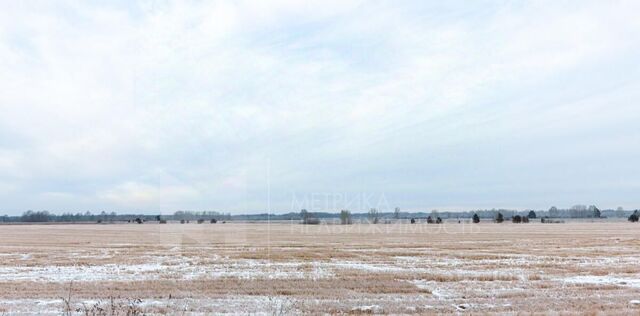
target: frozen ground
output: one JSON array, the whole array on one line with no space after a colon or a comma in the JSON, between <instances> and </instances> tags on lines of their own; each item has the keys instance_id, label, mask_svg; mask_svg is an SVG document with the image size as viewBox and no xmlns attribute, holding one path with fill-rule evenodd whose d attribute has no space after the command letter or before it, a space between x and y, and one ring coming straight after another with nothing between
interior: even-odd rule
<instances>
[{"instance_id":1,"label":"frozen ground","mask_svg":"<svg viewBox=\"0 0 640 316\"><path fill-rule=\"evenodd\" d=\"M320 312L357 314L490 313L546 312L636 314L640 312L640 271L637 267L640 257L640 226L628 223L504 224L491 224L399 225L354 225L334 231L330 227L281 224L178 225L94 225L0 226L0 313L60 315L67 307L78 314L99 310L110 310L123 314L132 310L152 314L295 314Z\"/></svg>"}]
</instances>

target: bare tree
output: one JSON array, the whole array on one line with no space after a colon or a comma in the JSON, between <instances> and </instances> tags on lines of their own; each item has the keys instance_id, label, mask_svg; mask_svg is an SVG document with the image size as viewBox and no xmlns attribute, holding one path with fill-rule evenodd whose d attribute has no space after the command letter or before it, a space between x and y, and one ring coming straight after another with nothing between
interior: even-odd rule
<instances>
[{"instance_id":1,"label":"bare tree","mask_svg":"<svg viewBox=\"0 0 640 316\"><path fill-rule=\"evenodd\" d=\"M309 214L307 210L306 209L302 209L300 212L300 218L302 219L303 223L307 222L307 221L309 218Z\"/></svg>"},{"instance_id":2,"label":"bare tree","mask_svg":"<svg viewBox=\"0 0 640 316\"><path fill-rule=\"evenodd\" d=\"M346 210L341 210L340 216L341 224L344 225L352 224L351 214L350 211Z\"/></svg>"},{"instance_id":3,"label":"bare tree","mask_svg":"<svg viewBox=\"0 0 640 316\"><path fill-rule=\"evenodd\" d=\"M371 208L368 214L369 220L371 223L376 224L379 222L379 213L377 209L373 208Z\"/></svg>"}]
</instances>

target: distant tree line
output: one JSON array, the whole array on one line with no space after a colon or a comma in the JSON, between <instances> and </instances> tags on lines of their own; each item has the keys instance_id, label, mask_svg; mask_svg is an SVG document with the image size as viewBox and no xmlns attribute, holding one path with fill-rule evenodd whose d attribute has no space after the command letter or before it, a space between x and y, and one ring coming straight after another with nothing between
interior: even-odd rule
<instances>
[{"instance_id":1,"label":"distant tree line","mask_svg":"<svg viewBox=\"0 0 640 316\"><path fill-rule=\"evenodd\" d=\"M602 213L596 206L592 205L588 207L585 205L575 205L568 209L559 209L554 206L549 209L548 213L548 217L555 218L598 218L602 217Z\"/></svg>"},{"instance_id":2,"label":"distant tree line","mask_svg":"<svg viewBox=\"0 0 640 316\"><path fill-rule=\"evenodd\" d=\"M221 220L231 220L232 217L230 213L224 214L220 212L214 211L200 211L202 212L194 211L177 211L171 216L167 216L165 217L171 220L206 220L208 221L212 219Z\"/></svg>"},{"instance_id":3,"label":"distant tree line","mask_svg":"<svg viewBox=\"0 0 640 316\"><path fill-rule=\"evenodd\" d=\"M8 215L0 216L0 222L99 222L103 223L114 222L132 222L138 220L142 222L150 221L183 220L194 220L203 219L209 221L213 219L220 220L226 220L231 218L231 214L224 214L217 212L204 211L202 212L178 211L171 215L128 214L118 214L114 212L108 212L103 211L95 214L89 211L74 213L65 212L58 215L47 211L35 211L29 210L18 216L10 216Z\"/></svg>"},{"instance_id":4,"label":"distant tree line","mask_svg":"<svg viewBox=\"0 0 640 316\"><path fill-rule=\"evenodd\" d=\"M457 213L467 215L466 217L471 217L476 213L480 218L495 219L500 212L506 218L512 218L518 215L523 216L527 216L529 219L542 217L557 218L583 218L622 217L627 217L634 212L631 210L627 211L620 207L616 209L601 210L594 205L589 206L583 205L575 205L569 208L561 209L553 206L548 210L526 210L522 211L503 209L479 210L468 212Z\"/></svg>"},{"instance_id":5,"label":"distant tree line","mask_svg":"<svg viewBox=\"0 0 640 316\"><path fill-rule=\"evenodd\" d=\"M146 220L154 220L158 215L129 214L119 215L114 212L103 212L95 214L89 211L85 212L71 213L66 212L58 215L47 211L33 211L29 210L18 216L11 216L5 215L0 217L0 222L99 222L129 221L138 218Z\"/></svg>"},{"instance_id":6,"label":"distant tree line","mask_svg":"<svg viewBox=\"0 0 640 316\"><path fill-rule=\"evenodd\" d=\"M234 215L216 211L177 211L172 214L163 215L135 214L118 214L114 212L105 212L93 213L89 211L73 213L65 212L58 214L48 211L26 211L21 215L13 216L5 215L0 217L0 222L130 222L139 219L143 221L184 221L239 220L248 221L273 220L290 220L314 222L333 219L344 224L350 224L354 222L364 222L377 223L381 221L414 219L414 221L431 218L434 222L440 219L471 219L475 222L481 219L488 219L498 221L500 216L502 221L516 217L532 219L539 218L589 218L612 217L624 217L633 221L639 214L631 210L625 210L620 207L614 210L601 210L595 206L576 205L567 209L560 209L554 206L547 210L515 210L503 209L477 210L462 212L453 212L433 210L429 212L402 212L399 207L389 212L382 212L375 208L363 213L354 213L348 210L344 210L335 213L329 212L309 212L305 210L280 214L271 214L267 213Z\"/></svg>"}]
</instances>

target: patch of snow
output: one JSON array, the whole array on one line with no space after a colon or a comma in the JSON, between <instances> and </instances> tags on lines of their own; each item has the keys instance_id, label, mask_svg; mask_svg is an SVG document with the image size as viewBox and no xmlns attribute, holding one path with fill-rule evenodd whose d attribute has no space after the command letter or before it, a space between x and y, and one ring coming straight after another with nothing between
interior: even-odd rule
<instances>
[{"instance_id":1,"label":"patch of snow","mask_svg":"<svg viewBox=\"0 0 640 316\"><path fill-rule=\"evenodd\" d=\"M559 279L563 282L573 284L593 284L614 285L630 287L636 288L640 288L640 279L633 279L629 278L617 277L609 275L605 276L600 276L584 275L582 276L576 276Z\"/></svg>"},{"instance_id":2,"label":"patch of snow","mask_svg":"<svg viewBox=\"0 0 640 316\"><path fill-rule=\"evenodd\" d=\"M411 269L394 265L384 264L368 263L352 261L334 261L326 265L335 268L350 269L367 271L372 272L399 272L408 271ZM418 271L412 270L414 272L422 272Z\"/></svg>"},{"instance_id":3,"label":"patch of snow","mask_svg":"<svg viewBox=\"0 0 640 316\"><path fill-rule=\"evenodd\" d=\"M242 260L219 262L208 264L196 264L185 259L180 261L175 258L156 258L156 260L149 259L150 263L140 264L115 264L93 265L63 266L0 266L0 281L43 281L54 282L83 281L99 281L116 280L120 281L170 279L213 279L231 277L246 279L264 278L269 279L282 279L303 278L315 280L334 276L333 272L322 264L316 263L293 262L285 263L281 262L275 263L262 260Z\"/></svg>"},{"instance_id":4,"label":"patch of snow","mask_svg":"<svg viewBox=\"0 0 640 316\"><path fill-rule=\"evenodd\" d=\"M88 266L45 266L23 267L10 266L0 267L0 280L5 281L30 280L60 282L77 280L82 281L122 280L159 278L164 270L162 266L157 264L124 265L106 264L108 265ZM146 276L141 277L142 273Z\"/></svg>"},{"instance_id":5,"label":"patch of snow","mask_svg":"<svg viewBox=\"0 0 640 316\"><path fill-rule=\"evenodd\" d=\"M10 314L21 314L44 315L60 315L60 311L62 310L63 306L62 300L32 299L15 299L13 300L0 300L0 310L10 311Z\"/></svg>"},{"instance_id":6,"label":"patch of snow","mask_svg":"<svg viewBox=\"0 0 640 316\"><path fill-rule=\"evenodd\" d=\"M383 312L383 309L378 305L370 305L366 306L359 306L352 308L352 311L367 313L372 313L379 314Z\"/></svg>"},{"instance_id":7,"label":"patch of snow","mask_svg":"<svg viewBox=\"0 0 640 316\"><path fill-rule=\"evenodd\" d=\"M439 300L444 300L452 298L456 295L450 292L437 288L438 283L434 281L418 280L409 281L420 289L425 289L430 291L433 296Z\"/></svg>"},{"instance_id":8,"label":"patch of snow","mask_svg":"<svg viewBox=\"0 0 640 316\"><path fill-rule=\"evenodd\" d=\"M153 299L147 300L143 299L135 305L143 309L166 308L176 314L180 311L189 310L194 312L188 314L205 315L219 313L237 315L255 315L300 314L293 306L294 300L288 297L280 296L271 297L265 296L238 296L230 298L184 299ZM11 315L60 315L64 308L62 300L24 299L4 300L0 298L0 310L6 310ZM90 299L88 300L72 300L73 308L91 307L95 304L105 307L110 303L106 300L100 300ZM120 299L119 303L127 303ZM74 313L75 316L81 313Z\"/></svg>"}]
</instances>

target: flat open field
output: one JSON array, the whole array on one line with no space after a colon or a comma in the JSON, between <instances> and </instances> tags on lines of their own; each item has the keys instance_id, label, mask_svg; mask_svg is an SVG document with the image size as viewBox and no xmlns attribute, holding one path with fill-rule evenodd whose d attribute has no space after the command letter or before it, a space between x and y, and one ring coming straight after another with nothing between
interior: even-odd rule
<instances>
[{"instance_id":1,"label":"flat open field","mask_svg":"<svg viewBox=\"0 0 640 316\"><path fill-rule=\"evenodd\" d=\"M578 314L593 313L616 314L639 314L640 308L640 224L621 222L545 224L446 223L442 225L410 224L348 225L302 225L294 223L159 224L55 225L0 225L0 313L62 314L65 310L98 315L103 312L162 314L259 313L269 314L330 313L465 313L484 314L549 313Z\"/></svg>"}]
</instances>

